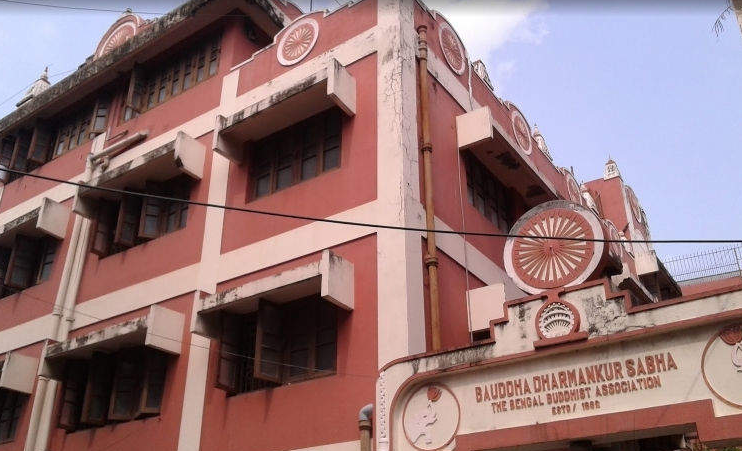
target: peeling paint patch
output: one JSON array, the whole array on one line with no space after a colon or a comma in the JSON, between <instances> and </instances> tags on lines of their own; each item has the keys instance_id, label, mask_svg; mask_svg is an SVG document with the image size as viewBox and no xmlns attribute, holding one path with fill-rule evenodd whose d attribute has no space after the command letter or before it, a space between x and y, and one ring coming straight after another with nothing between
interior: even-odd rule
<instances>
[{"instance_id":1,"label":"peeling paint patch","mask_svg":"<svg viewBox=\"0 0 742 451\"><path fill-rule=\"evenodd\" d=\"M627 315L623 303L612 300L607 300L602 294L582 299L581 300L585 309L588 332L590 336L606 335L624 331L627 327Z\"/></svg>"}]
</instances>

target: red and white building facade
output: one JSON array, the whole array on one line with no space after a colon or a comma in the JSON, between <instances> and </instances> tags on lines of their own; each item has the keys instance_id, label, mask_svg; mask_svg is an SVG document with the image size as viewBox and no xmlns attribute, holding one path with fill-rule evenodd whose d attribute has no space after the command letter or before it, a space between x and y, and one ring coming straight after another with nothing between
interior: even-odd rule
<instances>
[{"instance_id":1,"label":"red and white building facade","mask_svg":"<svg viewBox=\"0 0 742 451\"><path fill-rule=\"evenodd\" d=\"M583 448L676 450L693 438L709 446L735 445L742 440L742 279L734 278L680 288L653 252L646 213L612 159L600 179L580 184L570 170L555 166L543 136L516 105L497 96L482 61L472 61L453 26L440 14L413 0L362 0L333 10L305 13L283 0L191 0L160 19L144 20L133 13L122 14L75 73L51 87L44 73L10 115L0 120L0 277L0 450L44 451L117 449L301 451L552 449ZM427 235L426 214L439 232Z\"/></svg>"}]
</instances>

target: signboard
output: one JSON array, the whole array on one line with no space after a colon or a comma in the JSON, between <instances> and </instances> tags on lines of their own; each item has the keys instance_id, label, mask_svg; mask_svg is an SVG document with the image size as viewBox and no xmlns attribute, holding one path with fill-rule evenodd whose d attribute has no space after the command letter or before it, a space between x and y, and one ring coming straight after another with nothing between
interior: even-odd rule
<instances>
[{"instance_id":1,"label":"signboard","mask_svg":"<svg viewBox=\"0 0 742 451\"><path fill-rule=\"evenodd\" d=\"M468 372L448 373L413 388L404 403L404 409L397 409L405 434L395 436L395 445L425 450L455 447L455 435L532 425L709 399L713 402L715 416L742 414L742 324L728 326L713 326L672 332L658 337L643 338L561 354L539 357Z\"/></svg>"}]
</instances>

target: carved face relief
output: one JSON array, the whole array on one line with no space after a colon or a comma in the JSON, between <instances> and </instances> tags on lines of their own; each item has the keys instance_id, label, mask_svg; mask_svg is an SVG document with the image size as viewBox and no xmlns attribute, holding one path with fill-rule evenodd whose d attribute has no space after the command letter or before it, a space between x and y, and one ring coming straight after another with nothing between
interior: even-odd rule
<instances>
[{"instance_id":1,"label":"carved face relief","mask_svg":"<svg viewBox=\"0 0 742 451\"><path fill-rule=\"evenodd\" d=\"M419 450L426 451L439 449L451 443L458 429L460 413L458 401L450 390L443 385L435 384L428 384L417 389L408 400L403 413L403 424L405 435L410 444Z\"/></svg>"},{"instance_id":2,"label":"carved face relief","mask_svg":"<svg viewBox=\"0 0 742 451\"><path fill-rule=\"evenodd\" d=\"M712 393L725 403L742 409L742 363L742 322L724 327L707 342L702 358L702 369L704 380Z\"/></svg>"},{"instance_id":3,"label":"carved face relief","mask_svg":"<svg viewBox=\"0 0 742 451\"><path fill-rule=\"evenodd\" d=\"M306 18L297 22L288 29L284 34L279 43L277 53L277 57L280 63L285 66L291 65L300 61L309 54L316 43L319 29L318 24L314 19Z\"/></svg>"},{"instance_id":4,"label":"carved face relief","mask_svg":"<svg viewBox=\"0 0 742 451\"><path fill-rule=\"evenodd\" d=\"M446 61L454 72L459 75L463 74L465 70L465 58L463 48L458 38L449 25L445 24L441 24L439 31L439 41Z\"/></svg>"},{"instance_id":5,"label":"carved face relief","mask_svg":"<svg viewBox=\"0 0 742 451\"><path fill-rule=\"evenodd\" d=\"M511 115L512 128L517 143L526 154L527 155L531 155L532 146L530 129L523 115L516 109L514 109Z\"/></svg>"}]
</instances>

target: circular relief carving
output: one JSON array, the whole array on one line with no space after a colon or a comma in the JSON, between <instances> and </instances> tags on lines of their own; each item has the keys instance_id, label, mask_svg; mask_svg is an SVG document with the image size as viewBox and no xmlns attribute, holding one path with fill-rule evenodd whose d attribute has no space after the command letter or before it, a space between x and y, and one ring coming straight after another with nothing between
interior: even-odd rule
<instances>
[{"instance_id":1,"label":"circular relief carving","mask_svg":"<svg viewBox=\"0 0 742 451\"><path fill-rule=\"evenodd\" d=\"M513 248L514 267L519 276L530 285L540 288L552 288L565 285L572 281L586 269L593 254L592 242L584 241L563 240L540 237L544 236L594 239L589 225L583 217L574 211L556 209L543 212L532 218L517 234L533 236L528 238L516 238Z\"/></svg>"},{"instance_id":2,"label":"circular relief carving","mask_svg":"<svg viewBox=\"0 0 742 451\"><path fill-rule=\"evenodd\" d=\"M288 66L296 63L302 60L312 49L317 42L319 28L318 24L314 19L306 18L292 25L284 34L279 43L277 54L278 61L283 65Z\"/></svg>"},{"instance_id":3,"label":"circular relief carving","mask_svg":"<svg viewBox=\"0 0 742 451\"><path fill-rule=\"evenodd\" d=\"M578 204L566 201L551 201L534 208L525 214L512 228L511 234L519 236L507 238L504 257L507 272L520 288L532 294L548 289L579 284L586 280L598 266L604 250L604 243L595 240L601 240L604 236L601 223L593 213Z\"/></svg>"},{"instance_id":4,"label":"circular relief carving","mask_svg":"<svg viewBox=\"0 0 742 451\"><path fill-rule=\"evenodd\" d=\"M136 34L141 23L142 19L133 14L127 14L113 24L103 37L99 43L95 53L95 58L99 58L115 49L130 39Z\"/></svg>"},{"instance_id":5,"label":"circular relief carving","mask_svg":"<svg viewBox=\"0 0 742 451\"><path fill-rule=\"evenodd\" d=\"M448 64L455 73L459 75L464 74L466 60L464 54L463 47L455 33L448 24L442 24L439 29L439 40L445 58Z\"/></svg>"},{"instance_id":6,"label":"circular relief carving","mask_svg":"<svg viewBox=\"0 0 742 451\"><path fill-rule=\"evenodd\" d=\"M571 305L565 302L559 301L545 303L536 315L536 319L537 329L541 338L554 338L564 336L569 334L575 332L579 324L579 315Z\"/></svg>"},{"instance_id":7,"label":"circular relief carving","mask_svg":"<svg viewBox=\"0 0 742 451\"><path fill-rule=\"evenodd\" d=\"M411 396L406 403L403 415L403 426L406 438L412 446L419 450L428 451L439 449L449 444L454 438L459 426L460 410L458 401L452 392L445 386L438 384L430 384L418 388Z\"/></svg>"},{"instance_id":8,"label":"circular relief carving","mask_svg":"<svg viewBox=\"0 0 742 451\"><path fill-rule=\"evenodd\" d=\"M532 146L530 129L527 122L522 114L515 108L511 114L511 119L513 131L516 141L523 151L528 155L530 155L532 150Z\"/></svg>"},{"instance_id":9,"label":"circular relief carving","mask_svg":"<svg viewBox=\"0 0 742 451\"><path fill-rule=\"evenodd\" d=\"M711 337L704 350L701 364L704 381L711 392L718 398L727 404L742 409L742 369L742 324L734 324L725 327Z\"/></svg>"}]
</instances>

